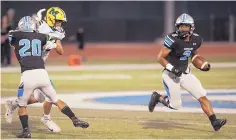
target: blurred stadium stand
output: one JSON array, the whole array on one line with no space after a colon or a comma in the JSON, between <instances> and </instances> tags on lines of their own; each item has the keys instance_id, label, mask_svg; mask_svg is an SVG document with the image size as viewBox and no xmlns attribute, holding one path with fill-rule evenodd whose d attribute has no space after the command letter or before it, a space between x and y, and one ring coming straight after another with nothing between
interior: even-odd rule
<instances>
[{"instance_id":1,"label":"blurred stadium stand","mask_svg":"<svg viewBox=\"0 0 236 140\"><path fill-rule=\"evenodd\" d=\"M127 2L123 1L83 1L30 1L1 1L2 5L1 12L4 14L9 7L16 9L16 21L18 21L22 16L35 14L39 9L54 6L59 6L66 12L68 20L66 28L67 39L76 33L77 28L81 27L84 28L87 42L148 42L153 41L157 38L162 37L164 32L165 16L164 9L165 1L131 1ZM236 29L235 27L236 23L235 16L236 18L236 1L209 1L211 2L203 1L179 1L174 3L174 20L181 14L184 12L189 13L195 19L196 25L196 32L203 36L205 41L235 41ZM229 20L231 15L235 20ZM230 33L231 29L235 30Z\"/></svg>"}]
</instances>

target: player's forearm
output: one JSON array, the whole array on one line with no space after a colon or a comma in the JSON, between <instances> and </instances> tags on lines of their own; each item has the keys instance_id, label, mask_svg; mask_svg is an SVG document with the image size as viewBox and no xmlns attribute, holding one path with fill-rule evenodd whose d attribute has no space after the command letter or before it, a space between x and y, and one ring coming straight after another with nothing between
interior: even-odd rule
<instances>
[{"instance_id":1,"label":"player's forearm","mask_svg":"<svg viewBox=\"0 0 236 140\"><path fill-rule=\"evenodd\" d=\"M56 47L56 51L59 55L63 55L64 51L60 40L57 40L56 42L57 46Z\"/></svg>"},{"instance_id":2,"label":"player's forearm","mask_svg":"<svg viewBox=\"0 0 236 140\"><path fill-rule=\"evenodd\" d=\"M170 71L172 71L174 67L174 66L167 61L166 58L161 55L159 56L158 57L158 62L166 69Z\"/></svg>"},{"instance_id":3,"label":"player's forearm","mask_svg":"<svg viewBox=\"0 0 236 140\"><path fill-rule=\"evenodd\" d=\"M64 51L61 46L58 46L57 44L56 51L59 55L63 55Z\"/></svg>"},{"instance_id":4,"label":"player's forearm","mask_svg":"<svg viewBox=\"0 0 236 140\"><path fill-rule=\"evenodd\" d=\"M197 49L196 51L192 53L191 59L192 59L197 56L200 56L199 51Z\"/></svg>"},{"instance_id":5,"label":"player's forearm","mask_svg":"<svg viewBox=\"0 0 236 140\"><path fill-rule=\"evenodd\" d=\"M158 62L164 67L166 67L166 66L169 62L163 57L161 56L157 58Z\"/></svg>"},{"instance_id":6,"label":"player's forearm","mask_svg":"<svg viewBox=\"0 0 236 140\"><path fill-rule=\"evenodd\" d=\"M157 58L158 62L164 67L170 71L172 70L173 66L168 62L166 58L169 54L171 51L169 48L163 47L160 51Z\"/></svg>"}]
</instances>

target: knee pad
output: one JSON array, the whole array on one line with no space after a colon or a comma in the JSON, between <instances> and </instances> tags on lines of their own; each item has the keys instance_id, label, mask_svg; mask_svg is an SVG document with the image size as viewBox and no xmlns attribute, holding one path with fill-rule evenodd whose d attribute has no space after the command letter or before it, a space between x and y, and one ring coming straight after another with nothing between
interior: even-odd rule
<instances>
[{"instance_id":1,"label":"knee pad","mask_svg":"<svg viewBox=\"0 0 236 140\"><path fill-rule=\"evenodd\" d=\"M45 101L45 97L42 92L43 91L41 91L38 89L37 88L34 92L34 94L33 94L35 99L39 102L41 103Z\"/></svg>"}]
</instances>

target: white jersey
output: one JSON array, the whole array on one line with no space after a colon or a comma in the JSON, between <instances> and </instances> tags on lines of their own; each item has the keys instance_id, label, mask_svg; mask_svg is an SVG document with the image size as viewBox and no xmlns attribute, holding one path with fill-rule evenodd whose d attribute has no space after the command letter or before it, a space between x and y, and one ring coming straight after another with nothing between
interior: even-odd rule
<instances>
[{"instance_id":1,"label":"white jersey","mask_svg":"<svg viewBox=\"0 0 236 140\"><path fill-rule=\"evenodd\" d=\"M50 35L52 37L56 39L62 40L65 36L65 33L64 32L54 31L49 26L45 21L41 20L40 23L40 24L37 30L38 30L39 33ZM42 58L43 56L44 63L48 57L50 53L50 51L48 51L44 50L43 53Z\"/></svg>"}]
</instances>

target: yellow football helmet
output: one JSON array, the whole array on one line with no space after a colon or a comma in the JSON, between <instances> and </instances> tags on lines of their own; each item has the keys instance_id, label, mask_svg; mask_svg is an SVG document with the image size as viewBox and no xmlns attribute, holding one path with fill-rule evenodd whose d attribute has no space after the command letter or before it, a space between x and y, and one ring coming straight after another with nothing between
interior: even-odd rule
<instances>
[{"instance_id":1,"label":"yellow football helmet","mask_svg":"<svg viewBox=\"0 0 236 140\"><path fill-rule=\"evenodd\" d=\"M48 9L46 13L46 22L50 27L55 28L55 24L57 20L65 22L67 22L66 15L65 13L61 8L57 7L52 7Z\"/></svg>"}]
</instances>

